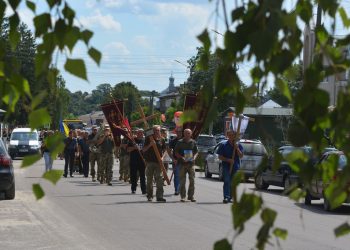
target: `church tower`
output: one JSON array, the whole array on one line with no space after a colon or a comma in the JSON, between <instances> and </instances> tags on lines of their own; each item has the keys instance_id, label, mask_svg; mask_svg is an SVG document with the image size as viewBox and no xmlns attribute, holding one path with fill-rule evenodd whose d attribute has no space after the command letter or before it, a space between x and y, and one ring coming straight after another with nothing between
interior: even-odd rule
<instances>
[{"instance_id":1,"label":"church tower","mask_svg":"<svg viewBox=\"0 0 350 250\"><path fill-rule=\"evenodd\" d=\"M171 75L169 78L169 82L168 93L171 93L176 91L176 89L174 83L175 77L174 79L172 72Z\"/></svg>"}]
</instances>

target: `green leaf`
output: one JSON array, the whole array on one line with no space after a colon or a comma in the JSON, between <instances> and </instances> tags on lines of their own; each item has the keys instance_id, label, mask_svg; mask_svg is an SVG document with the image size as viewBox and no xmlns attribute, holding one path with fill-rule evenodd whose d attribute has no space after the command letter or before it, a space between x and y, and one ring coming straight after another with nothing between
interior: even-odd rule
<instances>
[{"instance_id":1,"label":"green leaf","mask_svg":"<svg viewBox=\"0 0 350 250\"><path fill-rule=\"evenodd\" d=\"M54 135L47 137L44 141L45 144L49 149L51 156L51 157L56 158L58 154L64 150L64 142L63 144L64 136L60 133L55 133Z\"/></svg>"},{"instance_id":2,"label":"green leaf","mask_svg":"<svg viewBox=\"0 0 350 250\"><path fill-rule=\"evenodd\" d=\"M33 192L37 200L38 200L45 196L45 194L43 190L40 185L41 184L33 184L32 187Z\"/></svg>"},{"instance_id":3,"label":"green leaf","mask_svg":"<svg viewBox=\"0 0 350 250\"><path fill-rule=\"evenodd\" d=\"M343 24L346 28L349 28L350 26L350 19L349 19L345 10L343 7L340 7L338 11L341 17Z\"/></svg>"},{"instance_id":4,"label":"green leaf","mask_svg":"<svg viewBox=\"0 0 350 250\"><path fill-rule=\"evenodd\" d=\"M13 10L16 10L21 1L22 0L8 0L9 3Z\"/></svg>"},{"instance_id":5,"label":"green leaf","mask_svg":"<svg viewBox=\"0 0 350 250\"><path fill-rule=\"evenodd\" d=\"M41 159L41 155L39 154L35 154L33 155L25 156L22 161L21 168L24 168L30 166Z\"/></svg>"},{"instance_id":6,"label":"green leaf","mask_svg":"<svg viewBox=\"0 0 350 250\"><path fill-rule=\"evenodd\" d=\"M33 111L39 104L41 104L44 99L47 95L47 91L45 90L43 90L33 98L31 102L31 107Z\"/></svg>"},{"instance_id":7,"label":"green leaf","mask_svg":"<svg viewBox=\"0 0 350 250\"><path fill-rule=\"evenodd\" d=\"M31 1L27 0L26 3L27 7L33 11L31 12L34 12L35 14L36 8L36 4Z\"/></svg>"},{"instance_id":8,"label":"green leaf","mask_svg":"<svg viewBox=\"0 0 350 250\"><path fill-rule=\"evenodd\" d=\"M85 31L81 32L82 39L83 39L86 45L88 45L90 40L93 35L93 32L89 30L83 30Z\"/></svg>"},{"instance_id":9,"label":"green leaf","mask_svg":"<svg viewBox=\"0 0 350 250\"><path fill-rule=\"evenodd\" d=\"M83 60L79 59L70 59L68 58L65 64L64 68L70 73L85 80L87 80L86 70L85 63Z\"/></svg>"},{"instance_id":10,"label":"green leaf","mask_svg":"<svg viewBox=\"0 0 350 250\"><path fill-rule=\"evenodd\" d=\"M62 11L62 12L65 18L68 19L69 22L68 23L69 26L72 26L74 20L75 14L74 10L70 8L68 4L66 3L65 2L65 6Z\"/></svg>"},{"instance_id":11,"label":"green leaf","mask_svg":"<svg viewBox=\"0 0 350 250\"><path fill-rule=\"evenodd\" d=\"M289 87L286 81L284 81L281 79L276 79L276 86L285 97L286 97L290 102L292 98L291 95Z\"/></svg>"},{"instance_id":12,"label":"green leaf","mask_svg":"<svg viewBox=\"0 0 350 250\"><path fill-rule=\"evenodd\" d=\"M51 10L55 5L57 3L59 2L56 0L46 0Z\"/></svg>"},{"instance_id":13,"label":"green leaf","mask_svg":"<svg viewBox=\"0 0 350 250\"><path fill-rule=\"evenodd\" d=\"M206 29L198 36L197 37L202 43L205 51L208 52L209 52L209 51L211 44L210 38L207 29Z\"/></svg>"},{"instance_id":14,"label":"green leaf","mask_svg":"<svg viewBox=\"0 0 350 250\"><path fill-rule=\"evenodd\" d=\"M261 214L261 218L264 223L272 226L273 225L277 215L277 212L276 211L269 208L265 208L262 212Z\"/></svg>"},{"instance_id":15,"label":"green leaf","mask_svg":"<svg viewBox=\"0 0 350 250\"><path fill-rule=\"evenodd\" d=\"M92 59L96 62L97 65L100 65L101 57L102 57L101 52L92 47L91 47L88 52L88 53Z\"/></svg>"},{"instance_id":16,"label":"green leaf","mask_svg":"<svg viewBox=\"0 0 350 250\"><path fill-rule=\"evenodd\" d=\"M279 228L275 228L273 232L273 233L275 236L284 240L286 240L288 233L288 231L284 229Z\"/></svg>"},{"instance_id":17,"label":"green leaf","mask_svg":"<svg viewBox=\"0 0 350 250\"><path fill-rule=\"evenodd\" d=\"M347 223L343 223L343 224L334 229L334 232L336 237L340 237L346 235L350 233L350 225Z\"/></svg>"},{"instance_id":18,"label":"green leaf","mask_svg":"<svg viewBox=\"0 0 350 250\"><path fill-rule=\"evenodd\" d=\"M231 250L232 248L231 244L229 243L227 239L221 239L223 240L218 240L220 241L215 242L214 246L214 250Z\"/></svg>"},{"instance_id":19,"label":"green leaf","mask_svg":"<svg viewBox=\"0 0 350 250\"><path fill-rule=\"evenodd\" d=\"M306 194L307 193L299 188L294 188L294 190L289 194L289 198L293 200L298 202L303 196L304 198Z\"/></svg>"},{"instance_id":20,"label":"green leaf","mask_svg":"<svg viewBox=\"0 0 350 250\"><path fill-rule=\"evenodd\" d=\"M36 110L35 110L30 113L28 118L30 127L33 129L35 129L47 124L51 123L51 118L46 108L41 108Z\"/></svg>"},{"instance_id":21,"label":"green leaf","mask_svg":"<svg viewBox=\"0 0 350 250\"><path fill-rule=\"evenodd\" d=\"M69 49L72 53L74 47L79 39L80 37L80 32L79 28L75 27L71 27L73 28L69 29L65 36L65 44Z\"/></svg>"},{"instance_id":22,"label":"green leaf","mask_svg":"<svg viewBox=\"0 0 350 250\"><path fill-rule=\"evenodd\" d=\"M42 177L47 180L51 182L55 185L56 185L56 184L61 177L63 173L63 170L51 170L46 172L45 172Z\"/></svg>"},{"instance_id":23,"label":"green leaf","mask_svg":"<svg viewBox=\"0 0 350 250\"><path fill-rule=\"evenodd\" d=\"M33 19L34 21L35 29L35 33L36 37L38 37L46 33L52 27L51 20L51 15L48 13L44 13L42 14L37 16Z\"/></svg>"}]
</instances>

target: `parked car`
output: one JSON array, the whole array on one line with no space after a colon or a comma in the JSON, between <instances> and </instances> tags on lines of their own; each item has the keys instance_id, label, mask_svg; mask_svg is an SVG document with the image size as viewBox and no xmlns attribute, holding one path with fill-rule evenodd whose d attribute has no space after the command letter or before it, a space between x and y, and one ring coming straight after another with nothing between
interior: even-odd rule
<instances>
[{"instance_id":1,"label":"parked car","mask_svg":"<svg viewBox=\"0 0 350 250\"><path fill-rule=\"evenodd\" d=\"M204 170L205 160L206 158L209 150L213 150L217 144L214 136L210 135L200 134L196 140L198 149L198 156L196 160L196 165L200 167L200 169Z\"/></svg>"},{"instance_id":2,"label":"parked car","mask_svg":"<svg viewBox=\"0 0 350 250\"><path fill-rule=\"evenodd\" d=\"M331 205L329 201L324 195L324 191L326 188L330 183L324 183L321 178L317 178L312 181L310 188L306 189L305 205L311 205L312 200L316 200L323 199L324 201L323 205L324 209L324 210L328 211L332 210ZM347 159L343 152L341 151L332 151L324 153L321 159L317 164L321 164L326 162L330 160L331 157L336 155L338 158L338 170L334 177L333 176L334 181L337 177L337 176L341 175L343 170L347 164ZM344 203L350 203L350 196L349 193ZM350 181L349 184L350 186Z\"/></svg>"},{"instance_id":3,"label":"parked car","mask_svg":"<svg viewBox=\"0 0 350 250\"><path fill-rule=\"evenodd\" d=\"M11 158L14 159L18 156L23 156L31 154L37 154L40 152L40 148L41 144L39 140L39 135L37 131L38 130L32 130L29 128L16 128L12 131L11 135L10 140L8 147L8 151Z\"/></svg>"},{"instance_id":4,"label":"parked car","mask_svg":"<svg viewBox=\"0 0 350 250\"><path fill-rule=\"evenodd\" d=\"M5 199L14 199L15 197L15 184L14 171L13 167L12 160L10 157L2 140L0 140L0 192L5 194Z\"/></svg>"},{"instance_id":5,"label":"parked car","mask_svg":"<svg viewBox=\"0 0 350 250\"><path fill-rule=\"evenodd\" d=\"M244 154L242 160L241 158L241 163L240 168L244 173L246 179L253 176L255 172L260 164L262 160L267 154L265 147L260 141L256 140L249 140L243 139L239 141L242 146ZM219 175L219 180L223 180L222 171L222 166L217 153L218 149L222 142L217 144L215 148L209 152L206 158L205 163L205 176L210 179L213 173Z\"/></svg>"},{"instance_id":6,"label":"parked car","mask_svg":"<svg viewBox=\"0 0 350 250\"><path fill-rule=\"evenodd\" d=\"M271 185L282 187L287 190L293 185L301 185L299 177L292 169L287 161L285 160L287 155L295 151L302 151L312 160L316 162L317 160L312 158L313 154L312 148L308 146L300 147L296 147L288 145L289 146L283 146L278 149L279 153L282 155L283 159L280 164L279 168L273 172L272 165L273 167L273 159L270 160L267 167L262 171L256 173L255 178L255 187L260 190L265 190ZM325 152L337 150L334 148L326 148Z\"/></svg>"}]
</instances>

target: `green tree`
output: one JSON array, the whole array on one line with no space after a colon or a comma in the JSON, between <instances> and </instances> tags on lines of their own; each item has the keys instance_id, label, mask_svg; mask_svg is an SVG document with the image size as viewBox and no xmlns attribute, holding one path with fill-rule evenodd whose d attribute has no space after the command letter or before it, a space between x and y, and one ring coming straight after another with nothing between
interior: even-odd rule
<instances>
[{"instance_id":1,"label":"green tree","mask_svg":"<svg viewBox=\"0 0 350 250\"><path fill-rule=\"evenodd\" d=\"M292 99L289 99L282 93L280 89L275 86L267 91L265 95L268 98L270 98L282 106L286 106L290 105L298 92L302 87L303 81L303 67L302 62L298 62L300 63L294 64L289 69L285 71L281 77L282 80L286 82L291 94Z\"/></svg>"}]
</instances>

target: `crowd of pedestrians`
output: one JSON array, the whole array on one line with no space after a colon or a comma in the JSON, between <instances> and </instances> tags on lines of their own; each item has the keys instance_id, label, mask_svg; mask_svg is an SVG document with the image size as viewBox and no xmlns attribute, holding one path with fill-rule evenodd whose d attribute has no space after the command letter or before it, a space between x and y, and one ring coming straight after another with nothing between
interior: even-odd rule
<instances>
[{"instance_id":1,"label":"crowd of pedestrians","mask_svg":"<svg viewBox=\"0 0 350 250\"><path fill-rule=\"evenodd\" d=\"M198 150L196 142L192 137L192 131L188 129L177 128L175 132L176 136L169 141L161 126L157 125L153 126L151 135L145 137L143 129L136 129L133 134L133 137L128 139L122 136L119 139L118 147L115 146L115 142L109 126L106 125L101 128L93 125L91 135L86 131L74 130L70 130L67 138L64 139L64 151L62 155L65 161L63 178L74 177L73 173L78 172L87 178L91 176L92 181L112 186L114 158L119 160L119 180L130 183L131 187L131 194L135 194L139 183L142 194L146 195L148 201L152 201L155 196L156 202L166 202L164 195L164 179L161 165L166 166L166 171L168 171L164 157L170 157L172 164L172 170L171 179L173 179L174 189L174 195L180 195L180 201L185 203L186 199L192 202L196 202L195 193L195 162L198 155ZM240 160L243 156L243 148L237 141L235 131L227 131L228 140L223 142L220 146L218 152L219 158L222 162L223 166L224 185L223 186L223 203L227 203L232 202L231 187L231 181L233 176L240 167ZM42 146L42 152L45 163L45 171L52 170L53 160L50 155L50 151L43 141ZM53 131L47 131L43 136L45 137L53 135ZM186 194L186 183L187 175L189 182ZM154 197L154 184L155 183L156 188Z\"/></svg>"}]
</instances>

